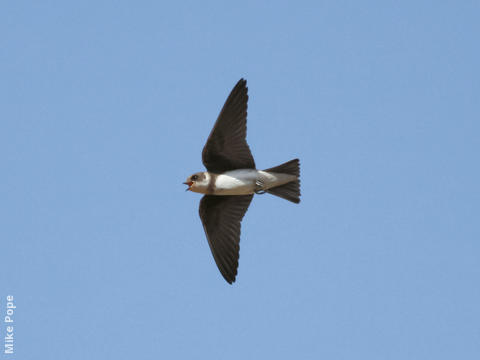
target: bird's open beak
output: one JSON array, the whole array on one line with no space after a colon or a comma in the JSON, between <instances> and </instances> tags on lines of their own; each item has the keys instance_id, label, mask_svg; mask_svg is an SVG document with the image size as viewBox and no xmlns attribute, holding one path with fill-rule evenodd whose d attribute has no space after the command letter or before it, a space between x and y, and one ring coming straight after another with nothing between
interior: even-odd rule
<instances>
[{"instance_id":1,"label":"bird's open beak","mask_svg":"<svg viewBox=\"0 0 480 360\"><path fill-rule=\"evenodd\" d=\"M193 182L189 181L190 182L184 182L182 183L188 186L188 189L187 187L186 191L191 190L191 186L193 185Z\"/></svg>"}]
</instances>

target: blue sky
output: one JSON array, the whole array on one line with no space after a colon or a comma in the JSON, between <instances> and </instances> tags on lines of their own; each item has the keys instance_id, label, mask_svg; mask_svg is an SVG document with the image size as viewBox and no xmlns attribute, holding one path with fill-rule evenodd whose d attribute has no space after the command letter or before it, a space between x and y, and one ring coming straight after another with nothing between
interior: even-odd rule
<instances>
[{"instance_id":1,"label":"blue sky","mask_svg":"<svg viewBox=\"0 0 480 360\"><path fill-rule=\"evenodd\" d=\"M15 298L15 358L1 354L6 359L382 359L478 359L480 355L480 235L479 214L480 52L478 46L480 4L476 1L405 1L205 2L48 1L36 2L3 2L0 13L0 199L1 319L5 316L7 294ZM200 151L229 92L241 76L247 78L250 93L247 139L259 168L267 168L299 156L302 166L302 204L296 205L270 195L256 196L243 221L239 274L233 287L224 282L214 263L198 215L199 194L186 193L181 182L191 173L203 170Z\"/></svg>"}]
</instances>

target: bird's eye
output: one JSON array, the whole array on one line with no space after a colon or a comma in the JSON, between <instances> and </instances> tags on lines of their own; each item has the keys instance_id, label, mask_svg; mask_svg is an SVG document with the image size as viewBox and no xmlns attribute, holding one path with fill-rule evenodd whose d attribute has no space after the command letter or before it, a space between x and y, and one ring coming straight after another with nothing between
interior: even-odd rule
<instances>
[{"instance_id":1,"label":"bird's eye","mask_svg":"<svg viewBox=\"0 0 480 360\"><path fill-rule=\"evenodd\" d=\"M196 175L192 175L191 178L192 181L196 181L198 178L198 176Z\"/></svg>"}]
</instances>

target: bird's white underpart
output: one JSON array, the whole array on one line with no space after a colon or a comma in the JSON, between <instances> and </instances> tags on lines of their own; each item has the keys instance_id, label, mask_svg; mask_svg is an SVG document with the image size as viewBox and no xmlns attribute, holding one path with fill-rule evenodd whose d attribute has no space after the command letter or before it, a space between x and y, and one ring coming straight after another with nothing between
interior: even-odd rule
<instances>
[{"instance_id":1,"label":"bird's white underpart","mask_svg":"<svg viewBox=\"0 0 480 360\"><path fill-rule=\"evenodd\" d=\"M217 176L215 180L214 195L242 195L253 194L258 188L258 182L262 183L262 190L265 190L288 183L297 179L296 176L287 174L275 173L252 169L240 169L226 172Z\"/></svg>"}]
</instances>

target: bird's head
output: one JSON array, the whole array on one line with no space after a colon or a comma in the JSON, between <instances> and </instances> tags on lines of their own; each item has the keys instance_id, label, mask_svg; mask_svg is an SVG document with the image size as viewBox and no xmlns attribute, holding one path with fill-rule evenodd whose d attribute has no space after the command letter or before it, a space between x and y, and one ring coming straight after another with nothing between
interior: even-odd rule
<instances>
[{"instance_id":1,"label":"bird's head","mask_svg":"<svg viewBox=\"0 0 480 360\"><path fill-rule=\"evenodd\" d=\"M206 193L208 188L209 182L209 174L205 172L199 172L192 175L187 178L186 182L182 183L188 186L187 191L189 190L194 192L201 193Z\"/></svg>"}]
</instances>

